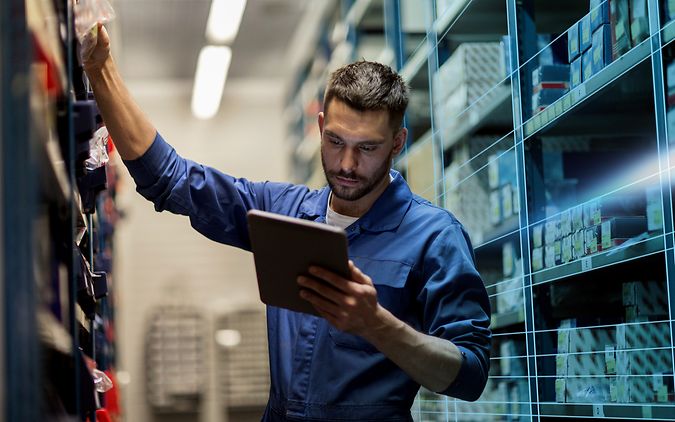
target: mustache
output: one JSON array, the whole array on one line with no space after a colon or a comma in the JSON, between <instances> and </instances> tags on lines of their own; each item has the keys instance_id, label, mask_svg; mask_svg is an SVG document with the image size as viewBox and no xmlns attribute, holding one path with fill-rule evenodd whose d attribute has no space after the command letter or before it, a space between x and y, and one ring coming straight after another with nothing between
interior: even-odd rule
<instances>
[{"instance_id":1,"label":"mustache","mask_svg":"<svg viewBox=\"0 0 675 422\"><path fill-rule=\"evenodd\" d=\"M361 180L361 176L360 178L355 172L348 172L341 171L337 172L332 172L333 176L341 177L356 180Z\"/></svg>"}]
</instances>

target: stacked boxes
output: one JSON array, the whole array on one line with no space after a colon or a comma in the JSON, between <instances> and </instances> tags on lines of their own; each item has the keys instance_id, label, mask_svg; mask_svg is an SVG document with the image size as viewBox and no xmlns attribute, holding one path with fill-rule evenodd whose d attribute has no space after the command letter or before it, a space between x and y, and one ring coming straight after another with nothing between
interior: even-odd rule
<instances>
[{"instance_id":1,"label":"stacked boxes","mask_svg":"<svg viewBox=\"0 0 675 422\"><path fill-rule=\"evenodd\" d=\"M536 114L555 102L568 92L569 88L569 81L570 69L569 65L559 64L552 64L548 65L542 65L533 71L532 77L533 89L533 96L532 100L533 114Z\"/></svg>"},{"instance_id":2,"label":"stacked boxes","mask_svg":"<svg viewBox=\"0 0 675 422\"><path fill-rule=\"evenodd\" d=\"M615 60L631 49L631 38L629 12L629 0L612 0L610 3L610 21L611 29L612 55L614 60Z\"/></svg>"},{"instance_id":3,"label":"stacked boxes","mask_svg":"<svg viewBox=\"0 0 675 422\"><path fill-rule=\"evenodd\" d=\"M633 47L648 38L649 34L649 24L648 15L647 0L630 0L630 34Z\"/></svg>"},{"instance_id":4,"label":"stacked boxes","mask_svg":"<svg viewBox=\"0 0 675 422\"><path fill-rule=\"evenodd\" d=\"M593 74L596 74L606 66L612 62L611 35L611 29L610 25L603 24L593 33L592 40L592 68Z\"/></svg>"},{"instance_id":5,"label":"stacked boxes","mask_svg":"<svg viewBox=\"0 0 675 422\"><path fill-rule=\"evenodd\" d=\"M665 10L666 21L671 21L675 19L675 0L665 0L663 6Z\"/></svg>"},{"instance_id":6,"label":"stacked boxes","mask_svg":"<svg viewBox=\"0 0 675 422\"><path fill-rule=\"evenodd\" d=\"M629 239L650 231L662 229L662 216L660 194L658 190L647 195L650 199L646 204L644 194L626 194L603 197L564 211L543 223L533 226L531 235L532 241L532 270L535 271L570 262L617 246ZM644 214L649 212L654 215L648 219Z\"/></svg>"},{"instance_id":7,"label":"stacked boxes","mask_svg":"<svg viewBox=\"0 0 675 422\"><path fill-rule=\"evenodd\" d=\"M670 379L672 371L672 357L669 349L670 335L668 323L644 324L621 324L615 327L588 329L568 329L575 322L563 321L558 336L558 353L556 357L556 380L555 385L556 401L571 403L604 403L608 402L621 403L642 403L665 402L672 393L672 388Z\"/></svg>"},{"instance_id":8,"label":"stacked boxes","mask_svg":"<svg viewBox=\"0 0 675 422\"><path fill-rule=\"evenodd\" d=\"M501 81L505 72L504 56L501 43L496 42L488 43L466 43L459 45L455 51L446 62L441 65L433 77L432 84L434 107L437 112L436 118L440 122L455 118L465 109Z\"/></svg>"},{"instance_id":9,"label":"stacked boxes","mask_svg":"<svg viewBox=\"0 0 675 422\"><path fill-rule=\"evenodd\" d=\"M519 214L519 202L518 191L516 187L516 180L515 157L512 153L497 153L489 156L487 168L488 172L488 183L490 190L490 222L494 227L513 216Z\"/></svg>"}]
</instances>

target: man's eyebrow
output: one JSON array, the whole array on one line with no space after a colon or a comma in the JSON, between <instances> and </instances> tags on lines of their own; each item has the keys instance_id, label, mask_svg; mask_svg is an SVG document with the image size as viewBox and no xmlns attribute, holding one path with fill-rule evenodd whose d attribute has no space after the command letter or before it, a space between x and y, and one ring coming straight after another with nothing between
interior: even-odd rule
<instances>
[{"instance_id":1,"label":"man's eyebrow","mask_svg":"<svg viewBox=\"0 0 675 422\"><path fill-rule=\"evenodd\" d=\"M365 140L357 142L357 145L368 144L380 144L385 142L384 140L370 139L366 140ZM324 134L331 137L335 138L341 141L345 140L340 136L333 132L327 129L324 129Z\"/></svg>"}]
</instances>

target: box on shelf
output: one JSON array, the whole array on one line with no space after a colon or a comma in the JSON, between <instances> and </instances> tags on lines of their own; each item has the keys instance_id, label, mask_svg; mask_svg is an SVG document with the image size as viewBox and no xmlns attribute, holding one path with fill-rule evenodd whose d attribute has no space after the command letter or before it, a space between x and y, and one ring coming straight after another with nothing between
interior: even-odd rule
<instances>
[{"instance_id":1,"label":"box on shelf","mask_svg":"<svg viewBox=\"0 0 675 422\"><path fill-rule=\"evenodd\" d=\"M502 186L501 190L502 206L502 218L505 220L512 216L514 214L513 203L513 190L511 183L507 183Z\"/></svg>"},{"instance_id":2,"label":"box on shelf","mask_svg":"<svg viewBox=\"0 0 675 422\"><path fill-rule=\"evenodd\" d=\"M542 89L533 94L532 101L533 113L537 113L542 111L555 102L564 96L568 91L567 89Z\"/></svg>"},{"instance_id":3,"label":"box on shelf","mask_svg":"<svg viewBox=\"0 0 675 422\"><path fill-rule=\"evenodd\" d=\"M606 369L604 350L600 352L572 354L567 355L567 365L566 374L573 377L580 376L592 376L605 375Z\"/></svg>"},{"instance_id":4,"label":"box on shelf","mask_svg":"<svg viewBox=\"0 0 675 422\"><path fill-rule=\"evenodd\" d=\"M670 347L670 328L669 323L658 323L644 322L642 323L634 323L618 324L616 327L616 341L617 349L621 350L630 349L644 349Z\"/></svg>"},{"instance_id":5,"label":"box on shelf","mask_svg":"<svg viewBox=\"0 0 675 422\"><path fill-rule=\"evenodd\" d=\"M556 264L556 258L555 249L554 245L546 245L544 248L544 262L545 268L551 268L555 266Z\"/></svg>"},{"instance_id":6,"label":"box on shelf","mask_svg":"<svg viewBox=\"0 0 675 422\"><path fill-rule=\"evenodd\" d=\"M581 53L585 52L591 47L592 41L592 30L591 25L590 14L586 14L579 22L580 42L580 49Z\"/></svg>"},{"instance_id":7,"label":"box on shelf","mask_svg":"<svg viewBox=\"0 0 675 422\"><path fill-rule=\"evenodd\" d=\"M622 298L623 305L630 308L630 318L626 321L636 320L637 318L655 316L668 316L668 295L666 286L664 282L654 281L634 281L624 283L622 289L623 293Z\"/></svg>"},{"instance_id":8,"label":"box on shelf","mask_svg":"<svg viewBox=\"0 0 675 422\"><path fill-rule=\"evenodd\" d=\"M646 204L647 230L650 232L658 231L663 229L663 215L661 195L661 190L659 186L652 186L646 189Z\"/></svg>"},{"instance_id":9,"label":"box on shelf","mask_svg":"<svg viewBox=\"0 0 675 422\"><path fill-rule=\"evenodd\" d=\"M585 242L585 230L581 229L572 234L572 259L574 260L582 258L586 255Z\"/></svg>"},{"instance_id":10,"label":"box on shelf","mask_svg":"<svg viewBox=\"0 0 675 422\"><path fill-rule=\"evenodd\" d=\"M558 354L570 352L569 346L569 342L570 334L575 326L576 328L576 320L572 319L565 319L560 322L559 329L557 332L557 352Z\"/></svg>"},{"instance_id":11,"label":"box on shelf","mask_svg":"<svg viewBox=\"0 0 675 422\"><path fill-rule=\"evenodd\" d=\"M590 49L583 53L581 58L582 74L582 81L584 82L588 80L593 76L592 49Z\"/></svg>"},{"instance_id":12,"label":"box on shelf","mask_svg":"<svg viewBox=\"0 0 675 422\"><path fill-rule=\"evenodd\" d=\"M571 62L570 69L570 86L572 89L580 85L582 81L582 60L580 56Z\"/></svg>"},{"instance_id":13,"label":"box on shelf","mask_svg":"<svg viewBox=\"0 0 675 422\"><path fill-rule=\"evenodd\" d=\"M544 245L552 245L556 240L560 238L560 218L558 216L548 219L544 224Z\"/></svg>"},{"instance_id":14,"label":"box on shelf","mask_svg":"<svg viewBox=\"0 0 675 422\"><path fill-rule=\"evenodd\" d=\"M569 74L569 65L565 64L554 64L552 65L541 65L534 70L532 74L532 78L533 92L535 93L543 89L567 89L569 86L569 82L568 78Z\"/></svg>"},{"instance_id":15,"label":"box on shelf","mask_svg":"<svg viewBox=\"0 0 675 422\"><path fill-rule=\"evenodd\" d=\"M597 73L612 62L611 35L611 29L609 25L602 25L593 33L592 40L592 60L593 74Z\"/></svg>"},{"instance_id":16,"label":"box on shelf","mask_svg":"<svg viewBox=\"0 0 675 422\"><path fill-rule=\"evenodd\" d=\"M579 57L580 53L580 45L579 22L575 22L570 28L567 32L568 38L568 60L571 64L575 59Z\"/></svg>"},{"instance_id":17,"label":"box on shelf","mask_svg":"<svg viewBox=\"0 0 675 422\"><path fill-rule=\"evenodd\" d=\"M490 193L489 199L490 205L490 221L492 225L498 225L502 221L501 206L501 199L500 190L495 190Z\"/></svg>"},{"instance_id":18,"label":"box on shelf","mask_svg":"<svg viewBox=\"0 0 675 422\"><path fill-rule=\"evenodd\" d=\"M593 226L585 229L585 251L586 255L594 254L598 252L598 248L600 237L600 226Z\"/></svg>"},{"instance_id":19,"label":"box on shelf","mask_svg":"<svg viewBox=\"0 0 675 422\"><path fill-rule=\"evenodd\" d=\"M526 355L524 343L513 340L505 340L500 345L500 368L502 376L527 376L526 358L522 357Z\"/></svg>"},{"instance_id":20,"label":"box on shelf","mask_svg":"<svg viewBox=\"0 0 675 422\"><path fill-rule=\"evenodd\" d=\"M561 247L562 247L561 256L561 263L567 263L573 261L572 242L572 235L567 235L562 238L562 242Z\"/></svg>"},{"instance_id":21,"label":"box on shelf","mask_svg":"<svg viewBox=\"0 0 675 422\"><path fill-rule=\"evenodd\" d=\"M439 68L432 79L435 104L440 104L450 95L462 85L468 84L477 88L473 90L484 93L503 79L505 72L504 67L502 45L498 42L473 42L460 44L452 54Z\"/></svg>"},{"instance_id":22,"label":"box on shelf","mask_svg":"<svg viewBox=\"0 0 675 422\"><path fill-rule=\"evenodd\" d=\"M504 277L510 277L514 274L516 270L515 266L516 260L516 254L513 242L509 241L502 244L502 273ZM498 293L499 291L499 284L498 286Z\"/></svg>"},{"instance_id":23,"label":"box on shelf","mask_svg":"<svg viewBox=\"0 0 675 422\"><path fill-rule=\"evenodd\" d=\"M601 246L603 251L610 248L616 244L615 240L623 240L634 237L645 232L647 228L647 220L645 216L626 216L622 217L612 217L603 221L601 225Z\"/></svg>"},{"instance_id":24,"label":"box on shelf","mask_svg":"<svg viewBox=\"0 0 675 422\"><path fill-rule=\"evenodd\" d=\"M500 313L505 313L514 311L523 308L522 279L517 277L500 283L497 286L496 307L495 312Z\"/></svg>"},{"instance_id":25,"label":"box on shelf","mask_svg":"<svg viewBox=\"0 0 675 422\"><path fill-rule=\"evenodd\" d=\"M532 231L532 243L534 248L538 248L543 246L543 240L544 224L539 223L541 224L534 225Z\"/></svg>"},{"instance_id":26,"label":"box on shelf","mask_svg":"<svg viewBox=\"0 0 675 422\"><path fill-rule=\"evenodd\" d=\"M666 20L668 22L674 19L675 19L675 0L666 0L664 1L664 5Z\"/></svg>"},{"instance_id":27,"label":"box on shelf","mask_svg":"<svg viewBox=\"0 0 675 422\"><path fill-rule=\"evenodd\" d=\"M569 331L569 353L592 352L604 352L606 346L617 344L616 337L616 329L613 327L606 327L601 328L581 328Z\"/></svg>"},{"instance_id":28,"label":"box on shelf","mask_svg":"<svg viewBox=\"0 0 675 422\"><path fill-rule=\"evenodd\" d=\"M597 200L592 200L582 205L583 213L583 224L585 228L592 227L601 224L602 221L601 216L601 201Z\"/></svg>"},{"instance_id":29,"label":"box on shelf","mask_svg":"<svg viewBox=\"0 0 675 422\"><path fill-rule=\"evenodd\" d=\"M543 247L537 247L532 249L532 271L538 271L543 269L544 267L544 256Z\"/></svg>"},{"instance_id":30,"label":"box on shelf","mask_svg":"<svg viewBox=\"0 0 675 422\"><path fill-rule=\"evenodd\" d=\"M631 41L633 46L637 45L649 37L649 22L648 15L647 0L630 0L630 23Z\"/></svg>"},{"instance_id":31,"label":"box on shelf","mask_svg":"<svg viewBox=\"0 0 675 422\"><path fill-rule=\"evenodd\" d=\"M560 213L560 236L562 237L570 235L572 232L572 223L571 210L568 209Z\"/></svg>"},{"instance_id":32,"label":"box on shelf","mask_svg":"<svg viewBox=\"0 0 675 422\"><path fill-rule=\"evenodd\" d=\"M610 3L610 17L612 48L612 55L614 61L631 49L631 45L630 20L629 15L629 0L612 0Z\"/></svg>"},{"instance_id":33,"label":"box on shelf","mask_svg":"<svg viewBox=\"0 0 675 422\"><path fill-rule=\"evenodd\" d=\"M605 403L610 401L609 381L609 377L576 377L574 378L567 378L565 384L565 401L568 403Z\"/></svg>"},{"instance_id":34,"label":"box on shelf","mask_svg":"<svg viewBox=\"0 0 675 422\"><path fill-rule=\"evenodd\" d=\"M590 0L590 15L591 25L592 31L594 31L604 24L610 24L609 0Z\"/></svg>"}]
</instances>

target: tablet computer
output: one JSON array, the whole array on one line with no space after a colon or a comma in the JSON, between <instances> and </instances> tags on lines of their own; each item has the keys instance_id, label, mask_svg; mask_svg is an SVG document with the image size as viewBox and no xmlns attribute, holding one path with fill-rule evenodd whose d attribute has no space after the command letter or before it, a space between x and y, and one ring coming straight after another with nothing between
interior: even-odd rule
<instances>
[{"instance_id":1,"label":"tablet computer","mask_svg":"<svg viewBox=\"0 0 675 422\"><path fill-rule=\"evenodd\" d=\"M348 263L348 244L345 231L339 228L324 224L257 210L252 210L247 213L249 233L258 281L260 297L265 304L311 314L318 315L311 304L299 296L300 288L296 280L299 275L308 275L308 268L312 265L320 266L346 277L350 275Z\"/></svg>"}]
</instances>

